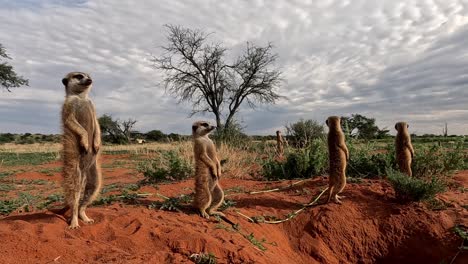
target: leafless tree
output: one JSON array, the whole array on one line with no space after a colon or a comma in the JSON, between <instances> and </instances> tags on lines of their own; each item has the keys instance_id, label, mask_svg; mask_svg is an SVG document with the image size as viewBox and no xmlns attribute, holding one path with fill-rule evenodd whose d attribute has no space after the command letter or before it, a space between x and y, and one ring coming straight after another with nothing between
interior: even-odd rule
<instances>
[{"instance_id":1,"label":"leafless tree","mask_svg":"<svg viewBox=\"0 0 468 264\"><path fill-rule=\"evenodd\" d=\"M168 45L161 47L163 52L160 56L152 58L155 68L162 71L164 75L163 82L165 89L177 97L180 102L187 101L192 103L192 114L210 112L215 115L217 127L226 129L230 127L243 102L247 102L250 107L255 108L257 104L271 104L276 102L281 96L275 91L281 83L281 72L273 67L278 56L272 52L273 47L271 43L263 47L247 43L245 51L231 65L224 62L228 49L218 43L208 43L209 34L199 30L195 30L174 25L166 25Z\"/></svg>"},{"instance_id":2,"label":"leafless tree","mask_svg":"<svg viewBox=\"0 0 468 264\"><path fill-rule=\"evenodd\" d=\"M116 122L121 124L117 126L121 132L126 138L127 142L130 142L131 138L131 136L130 136L133 126L136 124L137 120L131 119L130 117L130 119L123 121L119 122L119 121Z\"/></svg>"}]
</instances>

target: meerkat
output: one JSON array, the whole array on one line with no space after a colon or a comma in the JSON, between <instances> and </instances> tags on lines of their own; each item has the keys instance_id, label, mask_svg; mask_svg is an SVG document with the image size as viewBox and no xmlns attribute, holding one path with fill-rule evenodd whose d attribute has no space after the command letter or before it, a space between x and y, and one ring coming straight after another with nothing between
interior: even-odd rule
<instances>
[{"instance_id":1,"label":"meerkat","mask_svg":"<svg viewBox=\"0 0 468 264\"><path fill-rule=\"evenodd\" d=\"M333 196L333 198L336 203L341 204L341 198L338 194L342 192L346 185L346 172L347 160L349 160L349 152L347 147L345 143L345 137L341 127L340 121L340 117L336 116L330 116L326 121L327 126L329 127L328 138L329 162L329 192L327 202L328 204Z\"/></svg>"},{"instance_id":2,"label":"meerkat","mask_svg":"<svg viewBox=\"0 0 468 264\"><path fill-rule=\"evenodd\" d=\"M92 223L95 221L88 217L85 212L87 207L96 197L99 193L102 181L99 160L99 156L101 144L101 134L99 124L97 120L95 108L92 102L87 96L92 86L92 80L88 74L80 72L71 72L61 80L65 88L66 95L62 110L63 142L63 187L66 205L66 208L71 209L72 213L69 225L70 229L79 228L78 217L85 223Z\"/></svg>"},{"instance_id":3,"label":"meerkat","mask_svg":"<svg viewBox=\"0 0 468 264\"><path fill-rule=\"evenodd\" d=\"M282 136L281 131L277 130L276 133L277 139L276 137L277 145L277 149L276 149L278 157L283 157L284 151L284 141Z\"/></svg>"},{"instance_id":4,"label":"meerkat","mask_svg":"<svg viewBox=\"0 0 468 264\"><path fill-rule=\"evenodd\" d=\"M395 129L398 131L396 137L395 141L396 155L397 163L400 171L406 174L411 177L412 175L411 163L414 156L414 150L411 141L410 135L408 131L409 125L405 122L399 122L395 124Z\"/></svg>"},{"instance_id":5,"label":"meerkat","mask_svg":"<svg viewBox=\"0 0 468 264\"><path fill-rule=\"evenodd\" d=\"M210 126L208 122L199 121L192 124L193 145L195 164L195 189L194 206L199 212L202 217L207 218L211 215L216 215L223 216L225 215L217 210L224 200L224 193L219 183L219 181L221 174L221 165L219 161L214 143L208 136L216 127L214 126Z\"/></svg>"}]
</instances>

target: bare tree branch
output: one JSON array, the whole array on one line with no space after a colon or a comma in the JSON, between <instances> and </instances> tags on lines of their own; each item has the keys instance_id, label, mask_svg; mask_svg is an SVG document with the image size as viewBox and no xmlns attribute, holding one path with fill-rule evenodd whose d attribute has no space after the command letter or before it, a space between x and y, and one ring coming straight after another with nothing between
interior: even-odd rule
<instances>
[{"instance_id":1,"label":"bare tree branch","mask_svg":"<svg viewBox=\"0 0 468 264\"><path fill-rule=\"evenodd\" d=\"M245 52L232 65L226 64L224 60L227 49L218 43L209 43L207 39L209 35L200 30L194 30L174 25L165 25L168 33L167 38L167 45L161 47L163 54L152 59L155 68L162 71L165 75L163 81L165 89L178 98L180 103L186 101L192 103L192 110L191 114L211 112L216 116L217 127L223 127L222 117L227 116L224 123L225 128L229 127L243 102L247 102L249 106L253 108L258 104L268 104L275 103L281 96L274 91L281 83L281 72L272 67L278 56L272 52L273 47L270 42L266 47L256 46L248 43ZM227 113L223 113L226 104Z\"/></svg>"}]
</instances>

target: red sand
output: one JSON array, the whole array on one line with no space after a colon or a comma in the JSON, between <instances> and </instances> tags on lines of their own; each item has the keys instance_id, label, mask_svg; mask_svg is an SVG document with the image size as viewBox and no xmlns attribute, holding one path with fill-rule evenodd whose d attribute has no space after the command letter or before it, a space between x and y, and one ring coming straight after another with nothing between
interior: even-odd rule
<instances>
[{"instance_id":1,"label":"red sand","mask_svg":"<svg viewBox=\"0 0 468 264\"><path fill-rule=\"evenodd\" d=\"M430 211L423 203L399 204L390 185L383 180L364 181L358 184L349 184L345 190L342 205L333 204L319 205L306 210L295 218L283 224L252 224L236 213L236 209L248 216L275 216L281 219L290 212L299 208L317 195L320 188L326 186L326 179L318 178L286 191L253 195L243 194L233 194L227 198L237 203L225 211L228 218L239 225L243 234L253 234L257 240L265 239L266 251L261 251L238 232L222 229L215 219L206 220L193 213L189 208L182 208L183 213L149 209L142 205L128 205L114 204L110 206L90 208L88 215L97 221L92 225L84 225L78 230L68 230L64 218L46 210L23 214L14 214L0 219L1 263L194 263L188 258L192 253L211 252L218 258L218 263L416 263L448 263L458 250L461 240L449 230L456 224L468 225L468 213L465 207L468 201L468 194L458 187L468 188L468 170L454 176L454 187L438 197L451 205L442 211ZM264 182L244 180L222 179L222 184L225 189L241 186L246 190L255 190L289 185L291 181L275 182ZM192 180L160 185L158 191L151 187L143 187L140 192L158 192L167 196L191 193ZM126 169L113 169L105 174L105 185L114 182L136 182L136 175ZM462 252L454 263L468 263L468 252ZM55 175L43 177L55 180ZM226 228L231 225L221 222ZM21 179L29 176L21 174Z\"/></svg>"}]
</instances>

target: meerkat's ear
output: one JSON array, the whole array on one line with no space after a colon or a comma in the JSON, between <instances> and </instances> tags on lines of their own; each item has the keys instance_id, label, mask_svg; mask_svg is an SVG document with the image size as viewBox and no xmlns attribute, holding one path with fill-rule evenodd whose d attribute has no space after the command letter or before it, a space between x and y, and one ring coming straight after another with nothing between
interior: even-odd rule
<instances>
[{"instance_id":1,"label":"meerkat's ear","mask_svg":"<svg viewBox=\"0 0 468 264\"><path fill-rule=\"evenodd\" d=\"M62 81L62 82L66 87L68 83L68 79L67 78L63 78Z\"/></svg>"},{"instance_id":2,"label":"meerkat's ear","mask_svg":"<svg viewBox=\"0 0 468 264\"><path fill-rule=\"evenodd\" d=\"M329 126L329 123L327 118L326 123L326 125Z\"/></svg>"},{"instance_id":3,"label":"meerkat's ear","mask_svg":"<svg viewBox=\"0 0 468 264\"><path fill-rule=\"evenodd\" d=\"M398 124L395 124L395 130L398 130L398 127L397 129Z\"/></svg>"},{"instance_id":4,"label":"meerkat's ear","mask_svg":"<svg viewBox=\"0 0 468 264\"><path fill-rule=\"evenodd\" d=\"M198 126L194 125L192 127L192 131L195 132L196 131Z\"/></svg>"},{"instance_id":5,"label":"meerkat's ear","mask_svg":"<svg viewBox=\"0 0 468 264\"><path fill-rule=\"evenodd\" d=\"M407 124L407 128L409 128L409 124Z\"/></svg>"}]
</instances>

